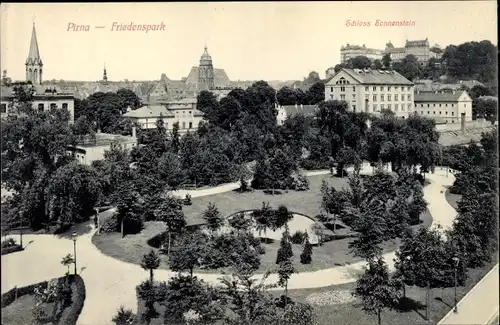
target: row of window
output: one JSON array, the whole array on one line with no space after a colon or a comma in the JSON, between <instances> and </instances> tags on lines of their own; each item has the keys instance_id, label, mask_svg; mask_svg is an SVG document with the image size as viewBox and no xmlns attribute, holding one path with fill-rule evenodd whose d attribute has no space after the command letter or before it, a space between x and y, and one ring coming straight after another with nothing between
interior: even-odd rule
<instances>
[{"instance_id":1,"label":"row of window","mask_svg":"<svg viewBox=\"0 0 500 325\"><path fill-rule=\"evenodd\" d=\"M44 105L43 103L39 103L38 106L38 110L39 112L43 112L44 110ZM50 105L50 109L57 109L57 104L55 103L51 103ZM63 109L68 109L68 105L67 103L63 103L62 106Z\"/></svg>"},{"instance_id":2,"label":"row of window","mask_svg":"<svg viewBox=\"0 0 500 325\"><path fill-rule=\"evenodd\" d=\"M413 100L412 99L411 94L405 95L406 94L401 94L401 101L405 101L405 99L409 101ZM378 98L378 95L372 95L373 102L376 102ZM386 98L384 94L381 94L380 97L380 101L385 101L385 97ZM392 101L392 97L393 98L391 94L388 94L387 97L387 101ZM394 101L399 101L399 96L400 95L396 94L394 96ZM365 95L365 100L369 100L369 95Z\"/></svg>"},{"instance_id":3,"label":"row of window","mask_svg":"<svg viewBox=\"0 0 500 325\"><path fill-rule=\"evenodd\" d=\"M450 104L453 109L455 107L454 104ZM420 104L420 107L424 107L424 104ZM444 107L448 107L448 104L444 104ZM442 104L438 104L439 106L437 107L442 107ZM434 108L435 106L436 108L436 104L432 104ZM427 107L430 107L430 104L427 104ZM466 104L464 104L464 107L466 107Z\"/></svg>"},{"instance_id":4,"label":"row of window","mask_svg":"<svg viewBox=\"0 0 500 325\"><path fill-rule=\"evenodd\" d=\"M394 90L397 91L400 89L402 91L406 91L404 90L410 91L411 89L411 87L406 87L406 89L402 86L400 87L396 86L395 85ZM392 86L387 86L387 91L391 91L392 90ZM341 88L341 91L345 91L346 89L345 85L339 88ZM365 86L365 91L369 91L370 87L369 86ZM384 91L385 87L384 86L380 86L380 91ZM372 88L374 92L375 91L377 90L377 86L373 86ZM356 86L353 86L351 90L356 91ZM332 92L334 91L334 87L330 87ZM337 81L337 85L338 83L340 81ZM341 84L343 84L342 82Z\"/></svg>"},{"instance_id":5,"label":"row of window","mask_svg":"<svg viewBox=\"0 0 500 325\"><path fill-rule=\"evenodd\" d=\"M433 115L436 115L436 111L433 111ZM445 111L445 115L448 115L448 111ZM454 116L454 112L451 112L451 116ZM442 113L443 112L439 111L439 115L442 115ZM427 114L430 115L430 111L427 111ZM424 112L422 111L419 113L424 114Z\"/></svg>"},{"instance_id":6,"label":"row of window","mask_svg":"<svg viewBox=\"0 0 500 325\"><path fill-rule=\"evenodd\" d=\"M401 104L401 107L400 104L395 104L393 107L392 104L388 104L387 107L383 104L380 104L380 110L382 110L386 109L391 110L394 108L394 112L398 112L400 108L402 112L406 111L406 109L411 110L412 106L412 104L408 104L406 107L406 104ZM373 104L373 109L374 111L378 111L379 107L378 104Z\"/></svg>"},{"instance_id":7,"label":"row of window","mask_svg":"<svg viewBox=\"0 0 500 325\"><path fill-rule=\"evenodd\" d=\"M193 126L192 122L188 122L188 129L192 129L193 127ZM182 125L181 129L186 129L186 122L182 122L182 124L180 125ZM168 129L168 123L165 122L164 125L165 128ZM149 123L150 125L154 125L154 127L156 127L156 123Z\"/></svg>"}]
</instances>

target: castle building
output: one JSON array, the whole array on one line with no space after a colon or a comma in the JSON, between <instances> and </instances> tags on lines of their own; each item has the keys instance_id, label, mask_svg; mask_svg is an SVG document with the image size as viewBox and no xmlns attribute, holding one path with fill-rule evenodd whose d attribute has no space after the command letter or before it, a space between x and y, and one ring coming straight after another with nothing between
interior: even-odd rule
<instances>
[{"instance_id":1,"label":"castle building","mask_svg":"<svg viewBox=\"0 0 500 325\"><path fill-rule=\"evenodd\" d=\"M350 60L358 56L364 56L368 58L373 61L376 60L381 60L384 54L384 51L378 49L366 48L365 43L361 46L357 45L353 45L347 44L346 46L342 46L340 51L341 59L341 64L346 63Z\"/></svg>"},{"instance_id":2,"label":"castle building","mask_svg":"<svg viewBox=\"0 0 500 325\"><path fill-rule=\"evenodd\" d=\"M364 69L350 69L342 68L325 86L325 100L339 100L347 102L350 110L356 112L377 113L383 110L389 110L395 113L396 116L404 118L407 117L414 112L413 101L414 86L413 83L395 71Z\"/></svg>"},{"instance_id":3,"label":"castle building","mask_svg":"<svg viewBox=\"0 0 500 325\"><path fill-rule=\"evenodd\" d=\"M406 40L405 47L394 47L390 41L386 45L385 53L390 55L392 62L399 62L409 55L412 55L416 57L420 65L424 66L428 65L430 59L434 58L438 59L441 57L441 53L438 53L436 49L431 48L427 38L424 40Z\"/></svg>"},{"instance_id":4,"label":"castle building","mask_svg":"<svg viewBox=\"0 0 500 325\"><path fill-rule=\"evenodd\" d=\"M42 84L43 65L39 50L35 27L34 23L32 32L28 56L25 63L26 69L26 81L14 82L5 76L5 82L1 85L0 108L0 113L2 118L10 114L14 114L13 103L15 87L21 87L28 88L33 92L32 103L33 109L40 112L51 109L67 109L70 114L70 123L74 122L74 93L62 92L60 88L54 85Z\"/></svg>"}]
</instances>

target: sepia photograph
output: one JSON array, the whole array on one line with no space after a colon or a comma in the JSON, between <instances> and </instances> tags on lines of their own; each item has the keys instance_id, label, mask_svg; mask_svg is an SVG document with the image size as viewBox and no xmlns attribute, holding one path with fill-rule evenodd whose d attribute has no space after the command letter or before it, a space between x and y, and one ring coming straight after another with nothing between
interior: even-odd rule
<instances>
[{"instance_id":1,"label":"sepia photograph","mask_svg":"<svg viewBox=\"0 0 500 325\"><path fill-rule=\"evenodd\" d=\"M1 325L499 325L498 60L497 1L451 1L392 1L9 3L0 4L1 240Z\"/></svg>"}]
</instances>

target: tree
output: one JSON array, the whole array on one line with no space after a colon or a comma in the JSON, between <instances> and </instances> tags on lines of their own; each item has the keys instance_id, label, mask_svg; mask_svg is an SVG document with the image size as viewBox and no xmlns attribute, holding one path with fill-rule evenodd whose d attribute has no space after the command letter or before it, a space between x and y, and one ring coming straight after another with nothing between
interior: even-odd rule
<instances>
[{"instance_id":1,"label":"tree","mask_svg":"<svg viewBox=\"0 0 500 325\"><path fill-rule=\"evenodd\" d=\"M413 55L409 54L401 62L397 62L393 63L393 69L411 81L412 81L418 78L422 75L422 69L419 63L417 58Z\"/></svg>"},{"instance_id":2,"label":"tree","mask_svg":"<svg viewBox=\"0 0 500 325\"><path fill-rule=\"evenodd\" d=\"M213 231L217 231L224 223L224 219L218 210L214 203L210 202L207 207L207 208L203 213L203 218L206 222L209 229Z\"/></svg>"},{"instance_id":3,"label":"tree","mask_svg":"<svg viewBox=\"0 0 500 325\"><path fill-rule=\"evenodd\" d=\"M131 309L126 309L122 304L118 310L117 309L117 313L115 316L114 315L112 320L115 325L126 325L133 324L135 321L135 316Z\"/></svg>"},{"instance_id":4,"label":"tree","mask_svg":"<svg viewBox=\"0 0 500 325\"><path fill-rule=\"evenodd\" d=\"M278 265L283 262L293 257L293 253L291 239L288 227L286 227L284 233L283 231L282 237L280 243L280 248L278 249L276 263Z\"/></svg>"},{"instance_id":5,"label":"tree","mask_svg":"<svg viewBox=\"0 0 500 325\"><path fill-rule=\"evenodd\" d=\"M391 60L392 62L390 54L389 55L388 53L384 55L382 59L382 63L385 69L389 69L391 65Z\"/></svg>"},{"instance_id":6,"label":"tree","mask_svg":"<svg viewBox=\"0 0 500 325\"><path fill-rule=\"evenodd\" d=\"M361 208L358 217L354 222L353 229L359 234L354 240L349 243L349 247L354 255L355 256L359 256L368 260L373 259L381 255L382 249L380 245L384 240L384 235L386 231L386 225L383 216L385 212L385 205L379 200L373 200L368 206L366 203Z\"/></svg>"},{"instance_id":7,"label":"tree","mask_svg":"<svg viewBox=\"0 0 500 325\"><path fill-rule=\"evenodd\" d=\"M200 266L201 261L205 254L205 242L207 240L203 234L195 232L196 233L186 233L176 240L175 245L169 257L169 262L171 270L180 272L188 270L191 278L193 278L193 268Z\"/></svg>"},{"instance_id":8,"label":"tree","mask_svg":"<svg viewBox=\"0 0 500 325\"><path fill-rule=\"evenodd\" d=\"M342 191L338 191L333 187L329 187L324 180L321 187L322 200L321 205L328 215L332 215L333 217L331 221L333 225L333 231L335 234L336 228L336 218L342 213L344 205L347 201L347 198ZM329 217L325 222L330 223Z\"/></svg>"},{"instance_id":9,"label":"tree","mask_svg":"<svg viewBox=\"0 0 500 325\"><path fill-rule=\"evenodd\" d=\"M382 70L384 67L384 65L381 60L376 59L375 61L374 59L373 65L372 65L374 69L378 70Z\"/></svg>"},{"instance_id":10,"label":"tree","mask_svg":"<svg viewBox=\"0 0 500 325\"><path fill-rule=\"evenodd\" d=\"M75 263L74 262L74 259L72 255L70 254L66 254L68 255L64 256L61 262L62 265L67 266L68 270L67 275L69 275L70 271L69 269L71 264Z\"/></svg>"},{"instance_id":11,"label":"tree","mask_svg":"<svg viewBox=\"0 0 500 325\"><path fill-rule=\"evenodd\" d=\"M150 274L150 280L152 284L153 282L154 270L158 268L160 265L160 259L157 253L152 249L148 254L143 255L143 257L141 263L141 267L145 270L149 270Z\"/></svg>"},{"instance_id":12,"label":"tree","mask_svg":"<svg viewBox=\"0 0 500 325\"><path fill-rule=\"evenodd\" d=\"M141 316L143 321L144 321L149 325L152 319L157 317L158 313L154 305L157 301L157 292L156 288L153 283L154 282L149 281L145 281L136 287L136 291L138 298L144 301L146 309Z\"/></svg>"},{"instance_id":13,"label":"tree","mask_svg":"<svg viewBox=\"0 0 500 325\"><path fill-rule=\"evenodd\" d=\"M116 205L118 222L121 224L121 233L122 237L126 234L132 234L140 232L143 226L143 222L142 218L143 214L139 200L139 196L132 183L123 183L119 188L117 192L113 197L113 201Z\"/></svg>"},{"instance_id":14,"label":"tree","mask_svg":"<svg viewBox=\"0 0 500 325\"><path fill-rule=\"evenodd\" d=\"M302 253L300 256L300 260L302 264L310 264L312 261L312 257L313 251L312 246L309 240L309 237L306 232L304 247Z\"/></svg>"},{"instance_id":15,"label":"tree","mask_svg":"<svg viewBox=\"0 0 500 325\"><path fill-rule=\"evenodd\" d=\"M279 279L278 284L283 287L285 288L285 295L284 299L285 303L285 307L286 307L288 299L288 282L291 277L292 273L296 273L296 270L292 263L291 258L289 255L287 258L283 260L279 263L278 274Z\"/></svg>"},{"instance_id":16,"label":"tree","mask_svg":"<svg viewBox=\"0 0 500 325\"><path fill-rule=\"evenodd\" d=\"M172 147L175 153L179 152L180 146L179 124L179 123L180 122L176 122L173 124L172 135Z\"/></svg>"},{"instance_id":17,"label":"tree","mask_svg":"<svg viewBox=\"0 0 500 325\"><path fill-rule=\"evenodd\" d=\"M306 91L305 96L307 100L307 104L314 105L315 105L325 100L325 86L324 82L320 81L319 81L315 83Z\"/></svg>"},{"instance_id":18,"label":"tree","mask_svg":"<svg viewBox=\"0 0 500 325\"><path fill-rule=\"evenodd\" d=\"M378 324L381 325L381 312L385 309L393 309L400 299L399 295L401 284L397 281L390 278L389 272L387 266L382 258L379 258L375 260L369 260L368 267L365 272L357 281L354 295L362 299L361 305L363 310L370 314L377 314Z\"/></svg>"},{"instance_id":19,"label":"tree","mask_svg":"<svg viewBox=\"0 0 500 325\"><path fill-rule=\"evenodd\" d=\"M186 222L184 214L182 210L182 206L178 199L171 196L168 196L158 207L155 211L156 219L165 222L167 228L168 236L168 247L167 251L170 256L170 250L172 235L180 235L184 230L186 226Z\"/></svg>"},{"instance_id":20,"label":"tree","mask_svg":"<svg viewBox=\"0 0 500 325\"><path fill-rule=\"evenodd\" d=\"M363 69L370 68L372 64L371 60L369 59L365 56L358 56L351 59L352 68L357 69Z\"/></svg>"},{"instance_id":21,"label":"tree","mask_svg":"<svg viewBox=\"0 0 500 325\"><path fill-rule=\"evenodd\" d=\"M140 107L141 103L139 98L133 91L129 89L121 88L122 89L118 89L117 94L121 101L121 105L123 109L127 109L129 107L133 110L134 110Z\"/></svg>"}]
</instances>

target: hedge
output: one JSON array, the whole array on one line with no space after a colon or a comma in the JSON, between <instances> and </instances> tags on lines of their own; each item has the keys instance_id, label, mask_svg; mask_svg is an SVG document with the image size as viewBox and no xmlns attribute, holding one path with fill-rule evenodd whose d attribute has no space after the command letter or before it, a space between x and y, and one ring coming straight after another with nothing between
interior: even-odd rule
<instances>
[{"instance_id":1,"label":"hedge","mask_svg":"<svg viewBox=\"0 0 500 325\"><path fill-rule=\"evenodd\" d=\"M71 286L72 288L72 303L69 307L64 310L62 315L59 321L59 324L64 325L76 325L79 316L83 308L86 295L86 291L84 282L80 275L70 275Z\"/></svg>"},{"instance_id":2,"label":"hedge","mask_svg":"<svg viewBox=\"0 0 500 325\"><path fill-rule=\"evenodd\" d=\"M1 255L4 255L20 251L24 250L24 249L21 245L17 245L16 243L16 245L4 248L1 251Z\"/></svg>"}]
</instances>

